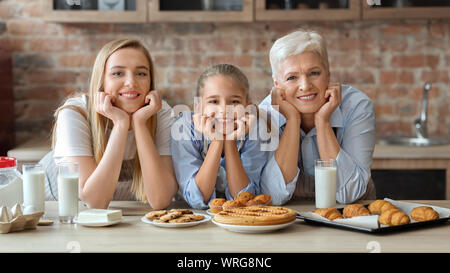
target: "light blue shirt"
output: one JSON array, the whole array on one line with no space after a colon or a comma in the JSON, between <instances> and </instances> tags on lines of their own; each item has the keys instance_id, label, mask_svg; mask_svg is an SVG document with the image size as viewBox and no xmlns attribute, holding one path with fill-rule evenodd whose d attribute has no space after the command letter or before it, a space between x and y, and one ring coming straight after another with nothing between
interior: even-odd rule
<instances>
[{"instance_id":1,"label":"light blue shirt","mask_svg":"<svg viewBox=\"0 0 450 273\"><path fill-rule=\"evenodd\" d=\"M370 169L375 144L376 130L375 114L372 101L362 92L348 85L342 85L342 101L332 114L330 118L330 126L335 129L337 139L340 146L340 150L336 159L337 167L337 187L336 200L340 203L350 203L362 197L366 190L368 182L371 176ZM271 194L274 205L281 205L293 198L314 198L314 160L320 158L316 135L316 128L311 129L306 135L300 127L301 132L297 174L293 180L286 184L279 166L274 157L275 150L269 153L267 163L263 171L261 179L261 193ZM279 136L281 137L287 121L283 115L271 107L271 96L269 95L260 103L259 107L267 110L271 114L279 114Z\"/></svg>"},{"instance_id":2,"label":"light blue shirt","mask_svg":"<svg viewBox=\"0 0 450 273\"><path fill-rule=\"evenodd\" d=\"M185 111L179 116L172 126L171 139L171 150L175 173L179 186L179 190L188 204L192 207L198 209L207 209L210 201L216 198L216 191L220 192L223 191L227 200L234 200L228 189L228 184L226 178L225 157L220 158L220 165L218 173L218 180L216 183L216 188L207 203L204 202L203 197L195 181L195 177L203 163L209 143L202 134L195 130L192 118L193 112ZM242 164L249 179L248 185L239 192L249 192L255 194L259 194L260 190L260 179L263 167L266 163L268 154L260 148L260 143L259 138L250 138L248 133L243 140L236 141Z\"/></svg>"}]
</instances>

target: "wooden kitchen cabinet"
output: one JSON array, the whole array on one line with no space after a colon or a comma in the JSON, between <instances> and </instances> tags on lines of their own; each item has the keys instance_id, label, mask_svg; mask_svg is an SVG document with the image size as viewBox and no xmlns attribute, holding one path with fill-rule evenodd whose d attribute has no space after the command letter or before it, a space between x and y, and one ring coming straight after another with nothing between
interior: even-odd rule
<instances>
[{"instance_id":1,"label":"wooden kitchen cabinet","mask_svg":"<svg viewBox=\"0 0 450 273\"><path fill-rule=\"evenodd\" d=\"M75 5L86 0L44 0L44 20L50 22L75 23L143 23L147 22L147 0L134 0L135 8L134 10L129 10L115 11L92 9L94 10L72 9L56 9L55 1L67 1ZM99 3L95 1L94 3Z\"/></svg>"},{"instance_id":2,"label":"wooden kitchen cabinet","mask_svg":"<svg viewBox=\"0 0 450 273\"><path fill-rule=\"evenodd\" d=\"M377 0L370 0L368 1L362 0L362 19L365 20L388 19L427 19L446 18L450 18L450 5L449 1L442 0L440 1L430 1L426 2L422 1L400 0L380 1L381 5L377 5ZM370 2L373 5L369 5Z\"/></svg>"},{"instance_id":3,"label":"wooden kitchen cabinet","mask_svg":"<svg viewBox=\"0 0 450 273\"><path fill-rule=\"evenodd\" d=\"M270 9L265 5L267 4L266 0L255 0L255 17L256 21L326 21L349 20L360 20L361 16L360 12L361 6L361 0L348 0L348 8L330 8L322 9L318 8L298 9L294 5L293 9Z\"/></svg>"},{"instance_id":4,"label":"wooden kitchen cabinet","mask_svg":"<svg viewBox=\"0 0 450 273\"><path fill-rule=\"evenodd\" d=\"M160 0L148 0L148 21L151 22L253 22L253 0L242 0L242 10L162 10L160 7Z\"/></svg>"},{"instance_id":5,"label":"wooden kitchen cabinet","mask_svg":"<svg viewBox=\"0 0 450 273\"><path fill-rule=\"evenodd\" d=\"M184 10L180 9L168 10L161 9L161 1L177 1L175 0L135 0L136 10L116 11L86 10L58 10L53 7L54 1L90 1L88 0L43 0L44 4L44 20L49 22L80 23L135 23L158 22L243 22L266 21L341 21L346 20L350 21L386 19L423 19L450 18L450 4L448 0L439 0L432 3L441 6L430 6L430 2L425 2L418 0L348 0L347 7L341 8L332 7L328 8L316 8L322 3L338 6L340 1L322 0L324 1L308 1L314 3L314 7L306 9L297 9L299 0L292 0L293 9L285 9L281 4L278 9L271 9L267 6L268 0L242 0L242 10L201 10L201 8ZM401 7L396 7L400 3L411 3L417 6L409 6L405 4ZM185 6L190 4L187 2L181 2ZM201 1L197 1L195 5L200 5ZM378 1L383 5L377 6ZM423 3L428 6L419 6ZM134 1L132 0L119 0L123 1ZM280 4L285 1L279 0Z\"/></svg>"}]
</instances>

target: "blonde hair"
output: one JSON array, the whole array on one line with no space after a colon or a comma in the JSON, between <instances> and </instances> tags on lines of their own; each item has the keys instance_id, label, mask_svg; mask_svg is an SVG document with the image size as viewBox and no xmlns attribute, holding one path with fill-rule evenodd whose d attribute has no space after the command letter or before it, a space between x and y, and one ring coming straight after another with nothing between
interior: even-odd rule
<instances>
[{"instance_id":1,"label":"blonde hair","mask_svg":"<svg viewBox=\"0 0 450 273\"><path fill-rule=\"evenodd\" d=\"M245 93L245 97L248 102L249 98L249 81L245 75L240 69L233 65L229 64L217 64L207 68L200 76L197 82L197 96L200 96L206 80L210 77L217 75L224 75L229 77L236 81L242 88Z\"/></svg>"},{"instance_id":2,"label":"blonde hair","mask_svg":"<svg viewBox=\"0 0 450 273\"><path fill-rule=\"evenodd\" d=\"M98 53L93 66L87 97L87 115L81 108L71 105L64 105L58 108L55 112L55 122L52 134L52 148L54 148L56 141L56 135L57 117L60 111L67 108L76 111L85 117L89 122L92 136L92 145L94 156L94 160L98 163L102 158L107 145L107 138L106 131L109 121L109 119L96 112L93 103L93 98L97 92L103 92L104 73L107 60L113 53L121 49L127 48L131 48L139 50L145 55L149 63L150 83L150 90L155 90L154 75L154 69L152 60L149 52L140 41L131 39L119 39L106 43ZM139 158L137 152L134 163L133 180L131 190L135 195L136 199L146 203L147 199L144 189L142 174ZM154 114L147 122L147 127L153 138L155 137L157 120ZM72 97L80 96L79 93Z\"/></svg>"},{"instance_id":3,"label":"blonde hair","mask_svg":"<svg viewBox=\"0 0 450 273\"><path fill-rule=\"evenodd\" d=\"M284 61L287 57L299 54L308 51L317 53L321 58L324 66L327 71L329 71L329 64L325 38L324 39L321 35L314 31L308 31L300 29L282 37L275 41L275 42L270 50L270 60L272 72L272 77L277 78L280 63Z\"/></svg>"}]
</instances>

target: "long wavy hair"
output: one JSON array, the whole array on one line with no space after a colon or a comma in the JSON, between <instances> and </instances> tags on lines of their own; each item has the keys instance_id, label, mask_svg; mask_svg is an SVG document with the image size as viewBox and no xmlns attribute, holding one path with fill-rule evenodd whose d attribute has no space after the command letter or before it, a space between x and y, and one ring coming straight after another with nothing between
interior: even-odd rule
<instances>
[{"instance_id":1,"label":"long wavy hair","mask_svg":"<svg viewBox=\"0 0 450 273\"><path fill-rule=\"evenodd\" d=\"M56 136L57 118L60 111L64 109L69 109L74 110L79 113L89 121L92 138L92 145L94 156L94 161L98 164L102 158L106 148L108 140L107 133L107 128L110 123L109 119L96 112L93 101L94 96L98 92L103 92L104 74L106 63L109 57L115 52L121 49L128 48L133 48L141 51L146 57L149 63L150 77L150 91L155 89L154 75L155 75L153 63L150 53L139 40L129 39L117 39L105 44L98 53L94 63L89 85L89 89L87 93L87 113L82 109L76 106L70 105L62 105L54 113L55 121L52 133L52 148L54 148L56 143ZM133 180L131 190L134 194L137 200L147 202L147 198L144 189L141 167L137 152L136 154L134 164ZM155 113L148 121L146 125L154 139L156 132L156 128L157 122ZM77 97L83 95L83 93L78 93L68 98Z\"/></svg>"}]
</instances>

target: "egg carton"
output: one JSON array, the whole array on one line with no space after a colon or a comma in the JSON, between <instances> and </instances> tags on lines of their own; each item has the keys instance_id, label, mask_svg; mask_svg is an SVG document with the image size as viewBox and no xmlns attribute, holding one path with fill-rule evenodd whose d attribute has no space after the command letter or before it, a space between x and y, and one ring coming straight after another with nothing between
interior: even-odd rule
<instances>
[{"instance_id":1,"label":"egg carton","mask_svg":"<svg viewBox=\"0 0 450 273\"><path fill-rule=\"evenodd\" d=\"M20 204L15 204L10 211L6 206L1 207L0 216L0 234L3 234L11 232L20 231L28 229L35 229L38 223L44 212L39 212L31 214L23 214L22 209Z\"/></svg>"}]
</instances>

